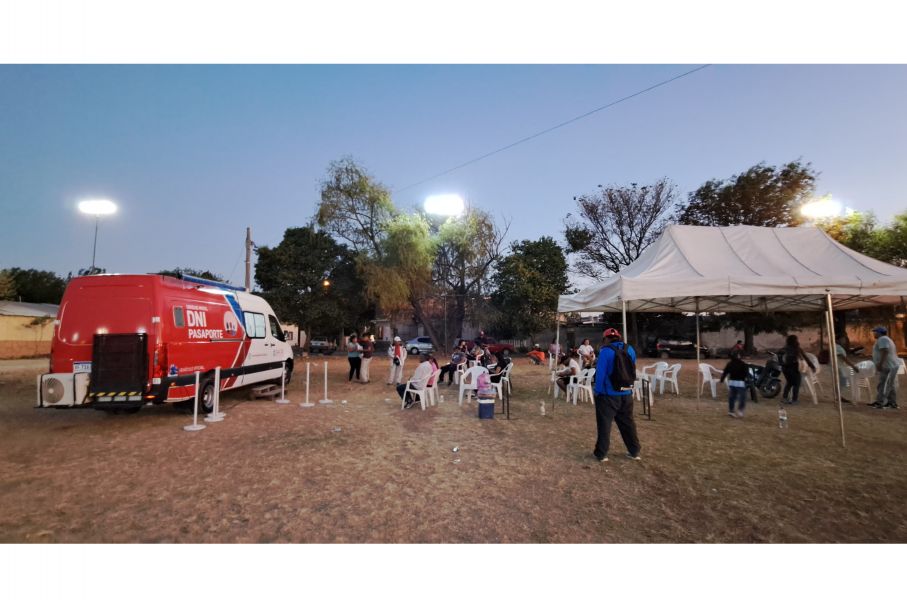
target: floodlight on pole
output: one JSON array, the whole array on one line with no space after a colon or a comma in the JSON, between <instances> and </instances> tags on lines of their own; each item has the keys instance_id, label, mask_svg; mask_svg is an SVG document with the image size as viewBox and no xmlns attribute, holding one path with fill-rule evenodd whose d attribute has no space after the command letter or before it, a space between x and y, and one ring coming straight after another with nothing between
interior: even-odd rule
<instances>
[{"instance_id":1,"label":"floodlight on pole","mask_svg":"<svg viewBox=\"0 0 907 600\"><path fill-rule=\"evenodd\" d=\"M803 216L811 220L817 220L831 218L841 216L844 211L843 206L840 202L833 200L830 194L819 198L817 198L801 206L800 211Z\"/></svg>"},{"instance_id":2,"label":"floodlight on pole","mask_svg":"<svg viewBox=\"0 0 907 600\"><path fill-rule=\"evenodd\" d=\"M465 210L465 203L462 197L457 194L441 194L429 196L424 203L426 213L442 216L454 217L462 215Z\"/></svg>"},{"instance_id":3,"label":"floodlight on pole","mask_svg":"<svg viewBox=\"0 0 907 600\"><path fill-rule=\"evenodd\" d=\"M107 199L91 199L78 202L78 211L88 215L94 216L96 220L94 238L91 268L92 274L95 269L95 264L97 241L98 229L100 217L113 214L117 211L117 205L113 202Z\"/></svg>"}]
</instances>

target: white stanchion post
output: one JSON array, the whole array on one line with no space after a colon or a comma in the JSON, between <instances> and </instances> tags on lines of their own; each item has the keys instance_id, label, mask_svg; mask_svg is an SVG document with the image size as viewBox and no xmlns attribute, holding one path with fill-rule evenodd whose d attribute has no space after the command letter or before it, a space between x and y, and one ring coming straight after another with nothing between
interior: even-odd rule
<instances>
[{"instance_id":1,"label":"white stanchion post","mask_svg":"<svg viewBox=\"0 0 907 600\"><path fill-rule=\"evenodd\" d=\"M199 431L207 427L206 425L198 423L198 411L199 389L199 380L200 372L195 372L195 387L194 410L193 424L184 426L184 430L189 431Z\"/></svg>"},{"instance_id":2,"label":"white stanchion post","mask_svg":"<svg viewBox=\"0 0 907 600\"><path fill-rule=\"evenodd\" d=\"M310 367L311 365L308 361L306 364L306 383L305 402L300 404L301 407L312 407L315 405L309 401L310 377Z\"/></svg>"},{"instance_id":3,"label":"white stanchion post","mask_svg":"<svg viewBox=\"0 0 907 600\"><path fill-rule=\"evenodd\" d=\"M288 404L291 402L285 398L285 392L286 370L286 366L285 362L282 369L281 384L281 393L280 398L275 401L276 403L281 404Z\"/></svg>"},{"instance_id":4,"label":"white stanchion post","mask_svg":"<svg viewBox=\"0 0 907 600\"><path fill-rule=\"evenodd\" d=\"M328 395L327 391L328 387L327 379L328 373L328 364L326 360L324 363L324 399L320 400L319 403L324 404L330 404L334 402L332 400L328 399Z\"/></svg>"},{"instance_id":5,"label":"white stanchion post","mask_svg":"<svg viewBox=\"0 0 907 600\"><path fill-rule=\"evenodd\" d=\"M223 420L225 415L224 413L220 412L219 405L219 399L221 382L220 372L221 368L219 366L215 368L214 391L214 406L212 412L203 419L207 422L219 422Z\"/></svg>"}]
</instances>

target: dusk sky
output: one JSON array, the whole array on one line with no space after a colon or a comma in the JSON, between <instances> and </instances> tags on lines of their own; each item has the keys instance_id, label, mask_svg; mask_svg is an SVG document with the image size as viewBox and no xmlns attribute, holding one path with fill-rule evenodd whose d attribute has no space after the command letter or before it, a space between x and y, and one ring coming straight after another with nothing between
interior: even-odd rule
<instances>
[{"instance_id":1,"label":"dusk sky","mask_svg":"<svg viewBox=\"0 0 907 600\"><path fill-rule=\"evenodd\" d=\"M97 264L111 272L147 272L180 266L211 270L241 284L244 228L251 225L257 245L277 245L286 227L304 225L315 212L320 182L330 161L350 154L393 191L691 69L698 65L480 66L5 66L0 66L0 205L4 223L0 267L40 268L65 274L90 265L93 221L76 210L77 200L100 195L117 201L120 213L101 222ZM425 184L393 192L396 206L408 210L433 193L454 192L511 224L509 241L549 235L561 242L565 214L574 210L573 196L594 191L597 184L645 183L667 175L685 196L709 178L725 178L761 161L777 164L803 157L820 173L817 189L855 209L874 212L883 220L907 208L907 66L753 66L715 65Z\"/></svg>"}]
</instances>

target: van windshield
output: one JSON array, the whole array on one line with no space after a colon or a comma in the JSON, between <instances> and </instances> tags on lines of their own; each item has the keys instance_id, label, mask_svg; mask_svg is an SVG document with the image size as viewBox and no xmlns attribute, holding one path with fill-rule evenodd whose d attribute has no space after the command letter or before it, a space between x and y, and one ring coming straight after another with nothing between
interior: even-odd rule
<instances>
[{"instance_id":1,"label":"van windshield","mask_svg":"<svg viewBox=\"0 0 907 600\"><path fill-rule=\"evenodd\" d=\"M275 317L271 315L268 315L268 318L272 337L281 341L285 341L285 337L283 333L282 329L279 323Z\"/></svg>"}]
</instances>

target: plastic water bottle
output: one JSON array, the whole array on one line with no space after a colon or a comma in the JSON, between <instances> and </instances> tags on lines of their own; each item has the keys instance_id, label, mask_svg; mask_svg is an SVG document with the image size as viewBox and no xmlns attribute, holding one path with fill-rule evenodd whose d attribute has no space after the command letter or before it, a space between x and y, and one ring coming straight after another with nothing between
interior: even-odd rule
<instances>
[{"instance_id":1,"label":"plastic water bottle","mask_svg":"<svg viewBox=\"0 0 907 600\"><path fill-rule=\"evenodd\" d=\"M781 407L778 411L779 427L781 429L788 429L788 416L785 408Z\"/></svg>"},{"instance_id":2,"label":"plastic water bottle","mask_svg":"<svg viewBox=\"0 0 907 600\"><path fill-rule=\"evenodd\" d=\"M544 400L540 405L540 410L541 416L545 416L546 414L546 410Z\"/></svg>"}]
</instances>

